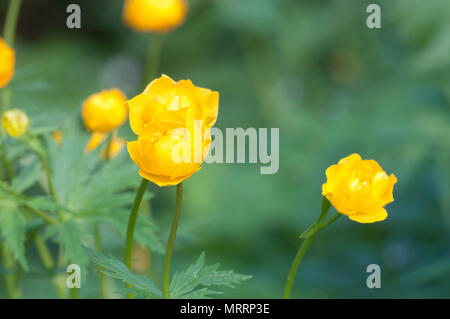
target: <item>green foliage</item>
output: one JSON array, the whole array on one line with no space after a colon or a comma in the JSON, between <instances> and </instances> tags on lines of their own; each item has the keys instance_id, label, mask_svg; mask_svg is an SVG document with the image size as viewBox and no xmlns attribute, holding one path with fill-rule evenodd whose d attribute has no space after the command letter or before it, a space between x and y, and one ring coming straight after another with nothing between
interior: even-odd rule
<instances>
[{"instance_id":1,"label":"green foliage","mask_svg":"<svg viewBox=\"0 0 450 319\"><path fill-rule=\"evenodd\" d=\"M119 230L121 234L125 234L130 207L135 195L135 188L140 180L135 166L124 151L111 161L104 161L100 155L100 151L105 145L101 144L97 149L85 155L84 150L88 139L87 135L70 126L65 132L63 141L61 145L56 145L52 140L47 139L49 158L58 199L62 209L68 214L69 221L63 224L51 226L47 234L63 247L65 256L72 262L77 259L83 264L87 260L82 246L83 242L88 236L93 225L100 222L107 222ZM141 216L136 227L136 240L145 247L157 252L162 252L162 246L156 234L157 228L150 219ZM145 199L151 198L151 194L147 193Z\"/></svg>"},{"instance_id":2,"label":"green foliage","mask_svg":"<svg viewBox=\"0 0 450 319\"><path fill-rule=\"evenodd\" d=\"M212 295L222 293L206 288L214 286L223 286L233 288L245 280L249 280L252 276L237 274L232 271L218 271L219 264L208 266L204 265L205 254L203 252L194 265L189 266L187 270L179 272L174 275L170 284L170 298L180 299L210 298ZM147 298L161 298L162 294L148 278L133 273L120 261L111 256L107 256L91 249L85 248L89 256L93 261L104 268L103 272L107 275L120 280L133 286L132 288L127 288L125 291Z\"/></svg>"},{"instance_id":3,"label":"green foliage","mask_svg":"<svg viewBox=\"0 0 450 319\"><path fill-rule=\"evenodd\" d=\"M85 248L87 253L92 260L96 263L104 268L102 272L109 276L120 280L126 283L133 285L132 292L138 295L142 296L146 298L161 298L162 294L160 290L154 286L154 284L147 278L143 276L135 274L126 267L124 263L111 256L107 256L89 248Z\"/></svg>"},{"instance_id":4,"label":"green foliage","mask_svg":"<svg viewBox=\"0 0 450 319\"><path fill-rule=\"evenodd\" d=\"M52 238L56 242L61 245L62 251L64 255L65 259L71 263L78 264L83 270L87 262L87 257L83 249L83 238L85 238L86 234L85 230L76 222L73 220L68 220L66 222L48 226L45 235Z\"/></svg>"},{"instance_id":5,"label":"green foliage","mask_svg":"<svg viewBox=\"0 0 450 319\"><path fill-rule=\"evenodd\" d=\"M243 281L248 280L253 276L237 274L231 270L225 271L218 271L219 263L208 267L204 263L205 255L203 252L195 263L189 266L187 270L175 273L170 284L170 290L171 298L183 298L187 299L202 298L207 298L214 294L220 294L220 292L210 290L205 287L218 286L224 286L232 288Z\"/></svg>"},{"instance_id":6,"label":"green foliage","mask_svg":"<svg viewBox=\"0 0 450 319\"><path fill-rule=\"evenodd\" d=\"M0 197L0 232L5 242L6 248L12 252L14 257L20 264L24 270L28 270L27 261L25 255L26 222L26 220L16 203L10 200Z\"/></svg>"}]
</instances>

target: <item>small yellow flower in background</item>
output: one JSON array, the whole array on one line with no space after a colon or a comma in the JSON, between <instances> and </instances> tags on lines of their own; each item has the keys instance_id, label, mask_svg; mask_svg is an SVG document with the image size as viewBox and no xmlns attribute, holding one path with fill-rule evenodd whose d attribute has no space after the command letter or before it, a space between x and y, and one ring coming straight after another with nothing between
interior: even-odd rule
<instances>
[{"instance_id":1,"label":"small yellow flower in background","mask_svg":"<svg viewBox=\"0 0 450 319\"><path fill-rule=\"evenodd\" d=\"M30 121L27 115L22 111L18 109L11 109L3 114L2 119L2 125L7 134L14 138L19 137L26 133L29 127Z\"/></svg>"},{"instance_id":2,"label":"small yellow flower in background","mask_svg":"<svg viewBox=\"0 0 450 319\"><path fill-rule=\"evenodd\" d=\"M54 131L51 135L56 144L59 145L62 143L63 137L63 131L61 130L56 130L58 131Z\"/></svg>"},{"instance_id":3,"label":"small yellow flower in background","mask_svg":"<svg viewBox=\"0 0 450 319\"><path fill-rule=\"evenodd\" d=\"M185 0L126 0L123 11L123 18L126 25L137 31L143 32L164 33L170 31L184 22L187 12L188 6Z\"/></svg>"},{"instance_id":4,"label":"small yellow flower in background","mask_svg":"<svg viewBox=\"0 0 450 319\"><path fill-rule=\"evenodd\" d=\"M119 137L113 136L110 145L109 143L109 148L108 153L106 149L102 150L101 155L102 159L107 159L107 156L109 156L109 159L112 159L118 155L125 145L125 143L126 143L124 139Z\"/></svg>"},{"instance_id":5,"label":"small yellow flower in background","mask_svg":"<svg viewBox=\"0 0 450 319\"><path fill-rule=\"evenodd\" d=\"M118 89L112 89L110 90L105 90L91 95L84 101L82 109L82 116L85 126L90 130L96 132L107 133L121 126L125 122L127 115L126 96Z\"/></svg>"},{"instance_id":6,"label":"small yellow flower in background","mask_svg":"<svg viewBox=\"0 0 450 319\"><path fill-rule=\"evenodd\" d=\"M169 77L164 75L149 84L143 93L128 101L130 116L130 125L132 129L138 136L137 141L128 142L127 145L130 156L140 169L139 173L144 178L160 186L169 186L178 184L199 170L207 152L211 141L209 130L215 123L218 113L219 93L206 89L197 87L189 80L174 81ZM173 155L178 152L182 154L188 154L188 161L175 161ZM193 139L196 134L200 135L201 142L197 143ZM185 132L189 133L190 139L185 137Z\"/></svg>"},{"instance_id":7,"label":"small yellow flower in background","mask_svg":"<svg viewBox=\"0 0 450 319\"><path fill-rule=\"evenodd\" d=\"M15 56L15 51L7 45L0 36L0 89L6 86L12 78L14 74Z\"/></svg>"},{"instance_id":8,"label":"small yellow flower in background","mask_svg":"<svg viewBox=\"0 0 450 319\"><path fill-rule=\"evenodd\" d=\"M92 151L98 147L107 136L107 133L95 132L93 132L86 146L84 152L86 153L90 153L88 152Z\"/></svg>"},{"instance_id":9,"label":"small yellow flower in background","mask_svg":"<svg viewBox=\"0 0 450 319\"><path fill-rule=\"evenodd\" d=\"M331 203L339 213L346 215L352 220L362 223L369 223L381 221L387 218L387 213L384 206L393 201L393 190L394 184L398 181L392 173L389 177L375 160L362 160L359 154L353 154L340 160L338 164L330 166L326 171L327 181L322 187L322 193Z\"/></svg>"}]
</instances>

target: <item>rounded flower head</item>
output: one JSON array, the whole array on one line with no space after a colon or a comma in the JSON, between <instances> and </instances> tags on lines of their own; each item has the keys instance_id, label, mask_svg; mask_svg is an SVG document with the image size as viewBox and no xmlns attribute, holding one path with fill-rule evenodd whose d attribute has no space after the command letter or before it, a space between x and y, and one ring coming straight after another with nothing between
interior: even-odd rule
<instances>
[{"instance_id":1,"label":"rounded flower head","mask_svg":"<svg viewBox=\"0 0 450 319\"><path fill-rule=\"evenodd\" d=\"M394 185L397 181L396 177L392 174L388 176L375 160L362 160L359 154L353 154L340 160L338 164L330 166L326 171L327 181L322 187L322 193L340 213L346 215L352 220L362 223L369 223L381 221L387 218L387 213L384 206L393 201L393 189Z\"/></svg>"},{"instance_id":2,"label":"rounded flower head","mask_svg":"<svg viewBox=\"0 0 450 319\"><path fill-rule=\"evenodd\" d=\"M7 45L0 36L0 88L5 87L9 82L13 76L14 72L15 58L15 51Z\"/></svg>"},{"instance_id":3,"label":"rounded flower head","mask_svg":"<svg viewBox=\"0 0 450 319\"><path fill-rule=\"evenodd\" d=\"M140 175L150 181L160 186L176 185L198 171L209 150L211 140L209 131L216 121L218 112L219 93L207 89L196 87L189 79L176 82L164 75L149 84L142 94L137 96L128 102L130 113L130 124L132 129L138 136L137 141L127 143L128 150L131 158L140 168Z\"/></svg>"},{"instance_id":4,"label":"rounded flower head","mask_svg":"<svg viewBox=\"0 0 450 319\"><path fill-rule=\"evenodd\" d=\"M141 32L166 33L184 22L188 7L185 0L126 0L123 12L123 17L125 24L134 29Z\"/></svg>"},{"instance_id":5,"label":"rounded flower head","mask_svg":"<svg viewBox=\"0 0 450 319\"><path fill-rule=\"evenodd\" d=\"M20 137L28 130L30 121L25 113L18 109L11 109L3 114L2 123L3 127L7 134L14 138Z\"/></svg>"},{"instance_id":6,"label":"rounded flower head","mask_svg":"<svg viewBox=\"0 0 450 319\"><path fill-rule=\"evenodd\" d=\"M82 116L85 126L92 131L106 133L111 131L121 126L125 122L127 115L126 96L118 89L112 89L110 90L105 90L91 95L84 101L82 109Z\"/></svg>"}]
</instances>

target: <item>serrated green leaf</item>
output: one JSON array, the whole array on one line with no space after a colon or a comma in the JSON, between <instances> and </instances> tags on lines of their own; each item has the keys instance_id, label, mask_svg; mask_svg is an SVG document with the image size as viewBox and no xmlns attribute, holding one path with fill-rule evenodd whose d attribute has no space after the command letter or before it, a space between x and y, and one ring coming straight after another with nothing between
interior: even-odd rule
<instances>
[{"instance_id":1,"label":"serrated green leaf","mask_svg":"<svg viewBox=\"0 0 450 319\"><path fill-rule=\"evenodd\" d=\"M48 226L45 235L47 238L51 238L62 247L63 254L67 261L78 265L83 268L87 261L87 257L85 252L83 248L82 239L84 237L84 233L78 224L73 220L68 220L66 222Z\"/></svg>"},{"instance_id":2,"label":"serrated green leaf","mask_svg":"<svg viewBox=\"0 0 450 319\"><path fill-rule=\"evenodd\" d=\"M15 176L11 184L11 188L18 192L22 192L26 190L38 181L38 179L42 173L42 169L40 164L37 162L35 162L30 165L26 166L25 168L21 170L19 174Z\"/></svg>"},{"instance_id":3,"label":"serrated green leaf","mask_svg":"<svg viewBox=\"0 0 450 319\"><path fill-rule=\"evenodd\" d=\"M120 280L133 286L133 288L127 290L127 292L132 292L147 298L161 298L162 294L160 290L154 286L151 280L141 275L136 274L132 272L126 267L124 263L117 259L109 255L105 255L99 252L85 247L88 256L97 264L104 268L103 273L109 276Z\"/></svg>"},{"instance_id":4,"label":"serrated green leaf","mask_svg":"<svg viewBox=\"0 0 450 319\"><path fill-rule=\"evenodd\" d=\"M204 289L205 287L214 286L226 286L232 288L243 281L250 279L252 276L237 274L232 271L218 271L219 264L208 266L204 266L204 253L202 253L195 264L191 265L186 271L178 272L173 277L170 286L170 292L171 298L195 298L199 296L203 298L211 294L216 294L219 292Z\"/></svg>"},{"instance_id":5,"label":"serrated green leaf","mask_svg":"<svg viewBox=\"0 0 450 319\"><path fill-rule=\"evenodd\" d=\"M25 252L26 226L26 222L25 218L20 211L16 203L8 200L2 199L0 202L0 232L5 241L6 247L12 251L14 257L19 263L24 270L28 271L28 267Z\"/></svg>"}]
</instances>

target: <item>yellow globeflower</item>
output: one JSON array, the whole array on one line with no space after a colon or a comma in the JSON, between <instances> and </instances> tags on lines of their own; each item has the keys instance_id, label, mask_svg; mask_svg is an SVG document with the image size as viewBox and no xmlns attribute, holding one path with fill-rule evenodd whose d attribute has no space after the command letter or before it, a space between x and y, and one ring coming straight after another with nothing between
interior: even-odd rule
<instances>
[{"instance_id":1,"label":"yellow globeflower","mask_svg":"<svg viewBox=\"0 0 450 319\"><path fill-rule=\"evenodd\" d=\"M393 190L394 184L398 181L392 173L389 177L375 160L362 160L359 154L353 154L340 160L338 164L330 166L326 171L327 181L322 187L322 193L340 213L346 215L352 220L362 223L370 223L384 220L388 216L384 206L393 201Z\"/></svg>"},{"instance_id":2,"label":"yellow globeflower","mask_svg":"<svg viewBox=\"0 0 450 319\"><path fill-rule=\"evenodd\" d=\"M138 31L143 32L165 33L173 29L183 23L187 12L188 7L185 0L126 0L125 3L123 13L123 18L126 25Z\"/></svg>"},{"instance_id":3,"label":"yellow globeflower","mask_svg":"<svg viewBox=\"0 0 450 319\"><path fill-rule=\"evenodd\" d=\"M22 136L28 129L30 121L26 114L22 111L18 109L11 109L3 114L2 123L3 127L7 134L14 138Z\"/></svg>"},{"instance_id":4,"label":"yellow globeflower","mask_svg":"<svg viewBox=\"0 0 450 319\"><path fill-rule=\"evenodd\" d=\"M14 72L15 58L15 51L7 45L0 36L0 88L5 87L9 82L13 76Z\"/></svg>"},{"instance_id":5,"label":"yellow globeflower","mask_svg":"<svg viewBox=\"0 0 450 319\"><path fill-rule=\"evenodd\" d=\"M84 101L82 109L82 117L85 125L89 130L103 133L107 133L119 127L125 122L127 115L126 96L118 89L112 89L110 90L105 90L91 95Z\"/></svg>"},{"instance_id":6,"label":"yellow globeflower","mask_svg":"<svg viewBox=\"0 0 450 319\"><path fill-rule=\"evenodd\" d=\"M218 112L219 93L207 89L196 87L189 79L176 82L164 75L149 84L143 93L128 101L130 113L130 124L132 129L138 136L137 141L127 143L129 153L134 162L140 167L140 175L146 179L160 186L169 186L178 184L198 171L209 149L210 141L209 129L213 126L217 118Z\"/></svg>"}]
</instances>

